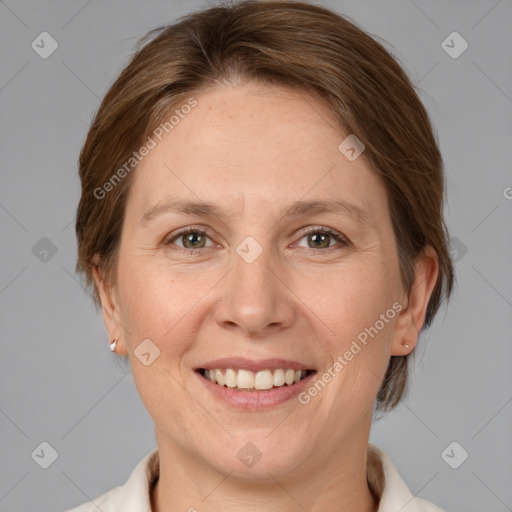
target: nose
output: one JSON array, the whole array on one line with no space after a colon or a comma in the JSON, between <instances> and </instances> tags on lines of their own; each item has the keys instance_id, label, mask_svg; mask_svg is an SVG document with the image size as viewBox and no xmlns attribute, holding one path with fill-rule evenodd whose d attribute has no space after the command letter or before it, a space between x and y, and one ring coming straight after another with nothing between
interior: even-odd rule
<instances>
[{"instance_id":1,"label":"nose","mask_svg":"<svg viewBox=\"0 0 512 512\"><path fill-rule=\"evenodd\" d=\"M239 336L255 338L264 338L280 330L291 326L294 319L293 294L287 284L287 280L278 258L269 248L264 248L260 255L253 261L247 260L234 250L232 258L233 268L221 285L221 299L215 312L216 321L222 328L237 331Z\"/></svg>"}]
</instances>

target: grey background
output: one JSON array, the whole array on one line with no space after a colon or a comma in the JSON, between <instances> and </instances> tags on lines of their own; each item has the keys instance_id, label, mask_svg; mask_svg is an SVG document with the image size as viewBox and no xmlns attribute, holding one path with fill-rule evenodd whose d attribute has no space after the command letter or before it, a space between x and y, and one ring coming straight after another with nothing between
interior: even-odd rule
<instances>
[{"instance_id":1,"label":"grey background","mask_svg":"<svg viewBox=\"0 0 512 512\"><path fill-rule=\"evenodd\" d=\"M0 370L0 511L52 511L68 509L123 483L139 460L155 446L153 424L138 396L130 372L109 350L103 321L75 273L74 217L80 191L75 162L98 103L133 51L136 40L148 30L208 3L196 1L51 1L0 0L0 223L2 232L0 282L1 347ZM512 3L508 0L457 1L425 0L346 1L332 0L321 3L351 17L368 32L383 39L415 82L435 124L446 165L448 192L446 213L456 260L457 283L450 305L441 310L432 328L423 335L416 354L409 397L396 410L375 422L370 439L390 455L412 492L452 512L512 511L512 356L512 276L511 267L512 153ZM60 46L48 59L42 59L30 46L42 31L48 31ZM457 60L449 56L440 45L453 30L461 34L470 46ZM470 454L466 462L453 470L440 455L455 440ZM47 469L42 469L30 455L45 440L58 452L58 459ZM452 458L461 457L457 447Z\"/></svg>"}]
</instances>

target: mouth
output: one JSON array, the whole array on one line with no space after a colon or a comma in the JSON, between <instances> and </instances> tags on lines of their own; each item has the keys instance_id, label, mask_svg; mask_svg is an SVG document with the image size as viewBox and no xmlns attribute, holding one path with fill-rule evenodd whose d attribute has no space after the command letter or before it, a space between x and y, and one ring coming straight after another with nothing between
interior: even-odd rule
<instances>
[{"instance_id":1,"label":"mouth","mask_svg":"<svg viewBox=\"0 0 512 512\"><path fill-rule=\"evenodd\" d=\"M317 371L312 367L293 360L276 358L272 359L250 359L242 357L226 357L202 363L196 367L194 372L202 386L212 399L230 407L234 410L251 411L256 412L271 409L287 402L292 404L291 399L298 396L310 383Z\"/></svg>"},{"instance_id":2,"label":"mouth","mask_svg":"<svg viewBox=\"0 0 512 512\"><path fill-rule=\"evenodd\" d=\"M199 368L195 371L204 378L218 386L227 388L242 392L248 392L267 391L278 388L294 386L316 372L316 370L308 369L304 370L300 369L286 368L262 369L258 371L254 371L242 368L237 369L233 368Z\"/></svg>"}]
</instances>

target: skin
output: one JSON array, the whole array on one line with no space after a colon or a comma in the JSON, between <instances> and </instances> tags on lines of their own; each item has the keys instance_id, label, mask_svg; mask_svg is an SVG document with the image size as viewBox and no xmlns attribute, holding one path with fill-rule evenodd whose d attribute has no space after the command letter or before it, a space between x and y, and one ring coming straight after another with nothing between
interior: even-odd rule
<instances>
[{"instance_id":1,"label":"skin","mask_svg":"<svg viewBox=\"0 0 512 512\"><path fill-rule=\"evenodd\" d=\"M183 511L193 507L200 511L287 511L378 510L366 482L366 455L373 405L391 355L404 355L413 350L439 270L435 253L429 246L416 261L416 280L410 297L402 288L395 240L385 188L363 157L350 162L337 148L345 136L326 107L311 96L280 87L251 83L243 85L225 86L194 96L199 104L146 156L136 169L126 208L115 284L108 289L98 267L93 274L101 292L103 313L110 340L119 337L116 353L129 356L136 386L153 421L160 457L160 478L151 496L154 512ZM306 363L321 375L349 348L352 341L396 302L403 308L306 406L293 398L267 411L246 411L234 408L207 391L194 371L201 363L222 357L244 356L251 359L284 358ZM281 217L280 209L299 199L345 199L367 210L371 222L363 225L347 214L323 212L295 217ZM171 197L209 201L228 211L230 218L167 212L144 226L139 222L145 211ZM147 337L160 349L160 356L146 367L134 355L135 348ZM250 265L235 250L248 235L256 239L264 252ZM325 227L341 233L350 241L347 246L330 236L318 248L314 233L302 233L303 228ZM263 454L255 466L247 467L237 458L237 451L249 441ZM207 232L193 246L185 236L171 237L178 229L192 225Z\"/></svg>"}]
</instances>

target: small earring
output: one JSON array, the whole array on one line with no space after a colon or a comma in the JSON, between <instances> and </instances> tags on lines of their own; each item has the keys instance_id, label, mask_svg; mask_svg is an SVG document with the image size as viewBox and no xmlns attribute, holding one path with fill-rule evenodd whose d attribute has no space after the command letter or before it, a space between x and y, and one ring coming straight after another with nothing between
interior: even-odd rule
<instances>
[{"instance_id":1,"label":"small earring","mask_svg":"<svg viewBox=\"0 0 512 512\"><path fill-rule=\"evenodd\" d=\"M404 344L404 348L408 349L409 347L409 345L408 344Z\"/></svg>"},{"instance_id":2,"label":"small earring","mask_svg":"<svg viewBox=\"0 0 512 512\"><path fill-rule=\"evenodd\" d=\"M116 339L110 343L110 349L113 353L114 352L116 351L116 347L119 336Z\"/></svg>"}]
</instances>

